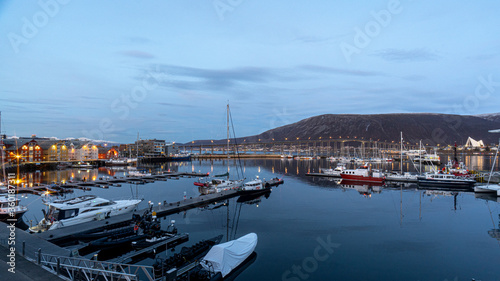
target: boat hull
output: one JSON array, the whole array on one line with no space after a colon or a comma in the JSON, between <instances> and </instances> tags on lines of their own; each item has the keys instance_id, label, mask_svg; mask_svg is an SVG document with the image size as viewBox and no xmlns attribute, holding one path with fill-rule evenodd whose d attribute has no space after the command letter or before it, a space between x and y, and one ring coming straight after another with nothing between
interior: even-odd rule
<instances>
[{"instance_id":1,"label":"boat hull","mask_svg":"<svg viewBox=\"0 0 500 281\"><path fill-rule=\"evenodd\" d=\"M341 174L341 176L342 180L351 181L361 182L376 183L383 183L385 179L386 178L380 177L374 177L359 175Z\"/></svg>"},{"instance_id":2,"label":"boat hull","mask_svg":"<svg viewBox=\"0 0 500 281\"><path fill-rule=\"evenodd\" d=\"M418 179L418 185L424 187L437 187L450 188L471 189L474 187L475 182L471 181L452 181L442 180L422 179Z\"/></svg>"}]
</instances>

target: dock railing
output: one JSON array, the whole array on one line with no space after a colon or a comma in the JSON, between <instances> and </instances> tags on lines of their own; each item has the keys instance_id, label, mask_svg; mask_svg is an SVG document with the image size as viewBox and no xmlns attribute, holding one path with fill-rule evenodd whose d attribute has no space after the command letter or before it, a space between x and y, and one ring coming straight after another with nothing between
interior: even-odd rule
<instances>
[{"instance_id":1,"label":"dock railing","mask_svg":"<svg viewBox=\"0 0 500 281\"><path fill-rule=\"evenodd\" d=\"M41 251L35 252L36 258L36 263L49 269L59 275L65 276L71 280L111 280L118 281L122 280L133 281L146 280L151 281L155 280L152 266L137 265L123 264L77 258L51 255L41 253Z\"/></svg>"}]
</instances>

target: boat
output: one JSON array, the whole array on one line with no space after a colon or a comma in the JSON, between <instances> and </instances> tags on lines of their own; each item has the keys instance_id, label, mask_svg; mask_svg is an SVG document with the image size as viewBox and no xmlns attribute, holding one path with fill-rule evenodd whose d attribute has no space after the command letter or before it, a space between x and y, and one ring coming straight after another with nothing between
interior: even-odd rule
<instances>
[{"instance_id":1,"label":"boat","mask_svg":"<svg viewBox=\"0 0 500 281\"><path fill-rule=\"evenodd\" d=\"M130 170L132 171L128 171L128 176L131 177L142 177L149 176L153 175L151 173L147 173L135 170Z\"/></svg>"},{"instance_id":2,"label":"boat","mask_svg":"<svg viewBox=\"0 0 500 281\"><path fill-rule=\"evenodd\" d=\"M256 179L244 183L240 190L240 193L243 194L262 192L264 192L270 189L270 186L264 187L263 181L257 176Z\"/></svg>"},{"instance_id":3,"label":"boat","mask_svg":"<svg viewBox=\"0 0 500 281\"><path fill-rule=\"evenodd\" d=\"M325 176L337 177L341 177L341 172L345 170L346 168L346 166L342 164L338 164L334 169L323 169L322 172Z\"/></svg>"},{"instance_id":4,"label":"boat","mask_svg":"<svg viewBox=\"0 0 500 281\"><path fill-rule=\"evenodd\" d=\"M153 265L154 271L154 275L155 279L166 276L173 271L175 272L177 269L181 269L193 263L194 263L208 253L211 247L219 243L222 239L222 234L211 239L203 240L197 243L190 247L182 247L181 251L166 259L157 259Z\"/></svg>"},{"instance_id":5,"label":"boat","mask_svg":"<svg viewBox=\"0 0 500 281\"><path fill-rule=\"evenodd\" d=\"M93 165L90 164L85 162L78 162L71 165L72 168L86 169L90 169L93 168Z\"/></svg>"},{"instance_id":6,"label":"boat","mask_svg":"<svg viewBox=\"0 0 500 281\"><path fill-rule=\"evenodd\" d=\"M377 170L372 170L371 165L363 165L355 169L347 169L343 170L340 174L343 181L345 180L354 181L364 182L379 183L384 183L385 177L383 173Z\"/></svg>"},{"instance_id":7,"label":"boat","mask_svg":"<svg viewBox=\"0 0 500 281\"><path fill-rule=\"evenodd\" d=\"M281 178L275 177L270 180L265 182L264 187L278 186L279 185L284 183L283 177Z\"/></svg>"},{"instance_id":8,"label":"boat","mask_svg":"<svg viewBox=\"0 0 500 281\"><path fill-rule=\"evenodd\" d=\"M208 181L203 183L199 182L195 182L194 184L199 187L198 188L199 192L204 195L208 194L217 193L226 190L237 189L241 187L243 183L243 180L232 180L214 179L210 180L212 181Z\"/></svg>"},{"instance_id":9,"label":"boat","mask_svg":"<svg viewBox=\"0 0 500 281\"><path fill-rule=\"evenodd\" d=\"M427 173L422 176L418 176L418 183L419 187L434 187L451 188L455 188L470 189L474 186L476 182L474 179L470 179L440 172L435 172L433 173Z\"/></svg>"},{"instance_id":10,"label":"boat","mask_svg":"<svg viewBox=\"0 0 500 281\"><path fill-rule=\"evenodd\" d=\"M27 207L19 205L20 200L14 195L0 195L0 221L5 221L9 219L13 219L16 220L22 217L24 214L28 209Z\"/></svg>"},{"instance_id":11,"label":"boat","mask_svg":"<svg viewBox=\"0 0 500 281\"><path fill-rule=\"evenodd\" d=\"M258 241L257 233L250 233L235 240L213 246L210 250L200 262L200 265L207 271L215 275L219 273L221 274L223 279L225 277L241 264L245 262L251 255L254 251Z\"/></svg>"},{"instance_id":12,"label":"boat","mask_svg":"<svg viewBox=\"0 0 500 281\"><path fill-rule=\"evenodd\" d=\"M34 233L57 229L95 220L101 220L112 216L119 215L131 212L135 210L137 206L142 200L135 199L127 200L120 200L114 201L98 197L94 195L86 195L75 198L49 202L43 203L48 206L48 213L43 210L44 214L44 218L35 226L29 228L30 232L34 232Z\"/></svg>"},{"instance_id":13,"label":"boat","mask_svg":"<svg viewBox=\"0 0 500 281\"><path fill-rule=\"evenodd\" d=\"M494 168L496 164L496 160L498 155L498 151L500 148L500 140L499 138L499 143L497 147L494 159L491 170L489 175L487 184L486 185L476 186L474 187L474 191L477 193L496 193L497 197L500 197L500 184L495 185L490 183Z\"/></svg>"},{"instance_id":14,"label":"boat","mask_svg":"<svg viewBox=\"0 0 500 281\"><path fill-rule=\"evenodd\" d=\"M194 185L198 186L200 194L208 194L220 192L224 190L237 189L241 187L244 180L229 180L229 174L230 166L229 168L230 152L229 146L230 140L229 129L230 115L229 104L227 104L227 149L226 147L227 155L227 171L224 175L213 176L216 177L226 177L225 180L218 179L214 179L203 182L202 181L194 182Z\"/></svg>"},{"instance_id":15,"label":"boat","mask_svg":"<svg viewBox=\"0 0 500 281\"><path fill-rule=\"evenodd\" d=\"M167 160L172 161L191 161L191 155L189 154L175 154L170 156L169 157L168 155Z\"/></svg>"},{"instance_id":16,"label":"boat","mask_svg":"<svg viewBox=\"0 0 500 281\"><path fill-rule=\"evenodd\" d=\"M411 182L415 183L418 182L418 175L413 173L407 172L402 173L402 174L397 172L393 172L391 173L386 175L386 181L406 182Z\"/></svg>"},{"instance_id":17,"label":"boat","mask_svg":"<svg viewBox=\"0 0 500 281\"><path fill-rule=\"evenodd\" d=\"M160 242L177 235L178 231L175 225L175 220L171 220L169 225L165 231L160 229L161 225L159 223L155 223L150 226L142 227L146 233L145 239L139 240L132 242L132 247L137 250L145 248Z\"/></svg>"},{"instance_id":18,"label":"boat","mask_svg":"<svg viewBox=\"0 0 500 281\"><path fill-rule=\"evenodd\" d=\"M105 165L108 166L128 166L130 164L127 159L117 158L119 159L109 159L105 161Z\"/></svg>"}]
</instances>

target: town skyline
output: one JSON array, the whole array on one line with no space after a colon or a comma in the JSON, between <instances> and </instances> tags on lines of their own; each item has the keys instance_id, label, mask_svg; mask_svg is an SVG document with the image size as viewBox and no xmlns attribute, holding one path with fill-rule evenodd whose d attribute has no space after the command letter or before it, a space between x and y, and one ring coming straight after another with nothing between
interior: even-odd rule
<instances>
[{"instance_id":1,"label":"town skyline","mask_svg":"<svg viewBox=\"0 0 500 281\"><path fill-rule=\"evenodd\" d=\"M226 115L225 106L229 102L237 136L255 135L270 129L322 114L362 114L427 112L469 115L498 112L500 76L498 68L500 43L493 35L500 20L495 14L499 4L493 1L458 4L452 1L429 3L414 1L360 1L345 3L313 1L291 5L287 1L255 2L218 0L204 3L175 2L149 3L88 1L84 3L56 0L22 3L7 0L0 4L1 22L0 57L4 66L0 71L0 109L2 113L2 133L21 136L29 135L99 139L121 142L136 139L137 134L184 143L194 139L220 139L225 137Z\"/></svg>"}]
</instances>

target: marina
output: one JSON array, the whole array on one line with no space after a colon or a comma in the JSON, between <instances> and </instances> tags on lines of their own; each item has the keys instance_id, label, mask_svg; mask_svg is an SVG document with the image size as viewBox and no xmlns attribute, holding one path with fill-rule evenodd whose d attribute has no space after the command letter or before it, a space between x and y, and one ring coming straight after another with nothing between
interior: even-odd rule
<instances>
[{"instance_id":1,"label":"marina","mask_svg":"<svg viewBox=\"0 0 500 281\"><path fill-rule=\"evenodd\" d=\"M175 249L221 234L231 239L239 237L238 233L255 232L259 234L259 244L255 250L258 254L257 259L238 275L238 280L250 280L261 275L265 265L285 253L300 261L300 257L307 252L308 247L314 248L315 237L341 244L334 252L345 256L357 255L358 247L353 244L348 236L354 235L363 240L373 236L377 237L374 243L359 242L370 250L387 239L394 239L401 245L414 245L408 240L415 236L409 231L417 231L421 240L430 242L434 233L447 233L445 221L459 219L463 215L467 217L472 213L477 214L483 201L498 204L495 197L487 193L478 195L471 191L448 191L440 189L420 191L417 184L399 185L394 186L354 182L339 182L340 178L310 176L307 172L332 165L327 159L315 160L309 162L252 159L243 161L247 175L256 175L270 185L279 184L281 177L286 183L274 187L267 193L257 193L253 196L240 196L235 189L207 195L199 196L198 188L193 184L199 177L179 176L179 180L155 181L144 184L123 182L120 186L110 186L106 189L92 187L92 191L75 189L75 193L60 196L72 198L89 193L112 199L126 192L145 197L136 213L141 214L152 207L165 229L172 219L179 230L178 247L171 243L169 247ZM30 235L53 245L59 255L69 258L76 247L69 242L75 237L128 225L132 219L132 215L120 215L106 219L81 224L76 228L63 228ZM338 206L330 207L331 211L350 210L354 207L364 210L375 208L379 210L365 218L356 212L345 218L335 215L337 222L326 216L321 215L321 221L312 222L319 231L311 236L305 232L297 237L284 239L275 228L268 229L268 224L280 222L280 228L295 229L295 221L306 223L313 213L321 212L316 203L326 204L326 200L330 200ZM153 272L153 256L171 256L161 243L135 252L123 253L102 263L119 264L138 262L136 266L145 267L149 272ZM188 162L178 167L178 173L197 171L224 171L227 165L226 160ZM28 194L19 202L30 207L23 219L28 223L33 217L38 217L43 206L39 196ZM495 228L483 213L482 225L473 238L488 244L497 241L488 236ZM462 277L495 276L495 271L476 272L473 263L458 270L456 276ZM375 227L366 219L376 216L388 229L406 235L395 239L394 235ZM484 255L493 259L498 253L494 243L487 249L481 247L480 261L485 262ZM272 278L279 278L291 264L284 261L277 264L280 270L268 272ZM315 277L330 276L334 273L326 265L319 267ZM303 239L308 242L301 246L294 246L295 254L286 248L287 244L299 244L293 239ZM333 254L327 263L339 263L344 267L351 268L350 264L341 261ZM463 250L443 241L438 241L447 249L452 249L458 255ZM382 170L399 167L399 163L389 163L374 167ZM424 222L430 223L434 230L427 234L428 227L423 225L415 229L411 225L418 225ZM334 276L347 278L346 271L338 269ZM428 219L437 216L443 226L439 227ZM491 205L490 209L494 218L499 210L498 205ZM396 253L382 255L384 260L394 262L393 257ZM418 257L426 252L410 250L410 256ZM398 208L394 210L383 207L388 204L397 204ZM476 256L476 251L467 246L468 255ZM114 175L122 179L126 178L126 171ZM308 211L298 212L299 205L307 206ZM429 276L424 271L418 275L422 280ZM398 264L411 271L413 266ZM264 220L259 223L248 223L256 219ZM52 248L41 252L51 255ZM428 251L435 251L431 248L421 246ZM396 278L407 278L401 273ZM463 228L471 223L465 220ZM51 243L68 246L62 248ZM487 238L477 238L485 233ZM376 263L378 267L384 267L382 263ZM365 232L364 225L370 226ZM290 221L290 216L298 218ZM102 258L109 253L101 253ZM187 268L177 273L183 274ZM395 278L392 274L385 277ZM231 161L231 167L237 162ZM396 214L387 216L387 212ZM189 233L189 237L183 235Z\"/></svg>"}]
</instances>

